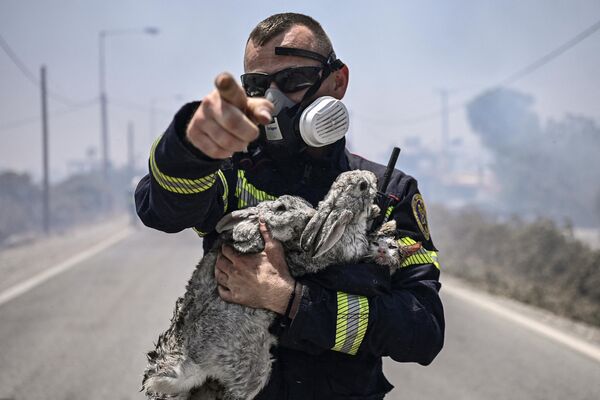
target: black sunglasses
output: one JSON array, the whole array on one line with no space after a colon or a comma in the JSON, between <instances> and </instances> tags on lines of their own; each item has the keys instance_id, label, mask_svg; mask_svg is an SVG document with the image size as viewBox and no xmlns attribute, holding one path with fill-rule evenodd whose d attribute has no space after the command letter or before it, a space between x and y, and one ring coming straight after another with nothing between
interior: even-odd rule
<instances>
[{"instance_id":1,"label":"black sunglasses","mask_svg":"<svg viewBox=\"0 0 600 400\"><path fill-rule=\"evenodd\" d=\"M248 73L241 75L241 82L246 94L250 97L264 96L266 91L271 85L273 81L281 91L285 93L293 93L310 87L317 83L321 79L323 67L319 66L304 66L300 67L292 67L281 70L272 74L260 73Z\"/></svg>"}]
</instances>

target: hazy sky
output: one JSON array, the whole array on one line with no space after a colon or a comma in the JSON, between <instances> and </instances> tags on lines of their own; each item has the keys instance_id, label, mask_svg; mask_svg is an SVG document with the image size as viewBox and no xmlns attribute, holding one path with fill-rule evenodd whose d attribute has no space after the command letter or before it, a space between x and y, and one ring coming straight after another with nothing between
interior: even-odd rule
<instances>
[{"instance_id":1,"label":"hazy sky","mask_svg":"<svg viewBox=\"0 0 600 400\"><path fill-rule=\"evenodd\" d=\"M317 18L331 36L338 56L350 66L350 88L344 101L352 112L351 149L373 159L384 160L391 144L403 145L408 137L417 136L428 146L439 146L440 120L435 117L419 124L407 124L412 118L439 110L438 88L456 90L449 102L464 101L543 56L600 19L600 0L560 0L352 1L212 1L172 0L66 1L0 0L0 33L30 71L37 75L41 64L47 64L50 90L75 102L84 102L98 97L98 32L103 29L159 27L159 36L133 34L107 37L107 79L109 102L111 154L117 165L125 163L125 134L128 121L135 123L138 162L145 164L151 139L162 132L181 103L202 97L211 90L214 76L224 70L240 75L245 38L256 23L272 13L287 11L303 12ZM537 111L546 118L561 118L566 113L584 114L600 121L600 31L512 87L535 96ZM39 177L41 168L40 90L25 78L4 52L0 52L0 169L27 171ZM99 107L97 103L73 110L61 103L55 97L50 99L51 170L55 179L67 173L67 163L83 159L88 148L99 146ZM450 116L451 137L462 139L467 152L477 155L478 143L470 131L462 110ZM150 104L156 105L155 131L151 131Z\"/></svg>"}]
</instances>

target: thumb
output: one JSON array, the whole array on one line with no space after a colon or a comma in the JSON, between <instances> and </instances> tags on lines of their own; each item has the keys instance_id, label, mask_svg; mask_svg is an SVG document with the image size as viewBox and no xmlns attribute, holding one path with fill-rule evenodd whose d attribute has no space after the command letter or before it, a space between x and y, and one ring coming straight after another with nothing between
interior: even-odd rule
<instances>
[{"instance_id":1,"label":"thumb","mask_svg":"<svg viewBox=\"0 0 600 400\"><path fill-rule=\"evenodd\" d=\"M263 218L259 216L259 230L265 242L265 248L268 242L269 243L273 242L273 238L271 233L268 228Z\"/></svg>"},{"instance_id":2,"label":"thumb","mask_svg":"<svg viewBox=\"0 0 600 400\"><path fill-rule=\"evenodd\" d=\"M274 239L263 218L259 216L259 230L262 236L265 243L264 251L274 267L280 271L287 270L287 264L285 260L284 249L281 243L276 239ZM289 275L289 272L286 273Z\"/></svg>"},{"instance_id":3,"label":"thumb","mask_svg":"<svg viewBox=\"0 0 600 400\"><path fill-rule=\"evenodd\" d=\"M226 72L225 72L218 75L215 80L215 85L222 99L244 112L246 112L247 106L247 98L243 89L236 82L232 75Z\"/></svg>"},{"instance_id":4,"label":"thumb","mask_svg":"<svg viewBox=\"0 0 600 400\"><path fill-rule=\"evenodd\" d=\"M268 228L263 218L259 216L259 230L262 236L265 243L265 247L264 250L268 255L280 258L282 257L283 247L279 241L273 237L271 232Z\"/></svg>"}]
</instances>

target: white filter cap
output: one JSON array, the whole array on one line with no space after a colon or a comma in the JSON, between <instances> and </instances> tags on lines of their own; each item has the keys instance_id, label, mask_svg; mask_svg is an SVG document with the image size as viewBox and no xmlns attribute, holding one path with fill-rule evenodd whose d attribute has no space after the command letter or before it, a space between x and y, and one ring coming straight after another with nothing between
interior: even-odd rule
<instances>
[{"instance_id":1,"label":"white filter cap","mask_svg":"<svg viewBox=\"0 0 600 400\"><path fill-rule=\"evenodd\" d=\"M344 137L349 128L349 116L348 111L344 104L339 100L329 96L325 96L317 99L304 110L300 118L299 125L300 133L305 143L312 147L321 147L335 142Z\"/></svg>"}]
</instances>

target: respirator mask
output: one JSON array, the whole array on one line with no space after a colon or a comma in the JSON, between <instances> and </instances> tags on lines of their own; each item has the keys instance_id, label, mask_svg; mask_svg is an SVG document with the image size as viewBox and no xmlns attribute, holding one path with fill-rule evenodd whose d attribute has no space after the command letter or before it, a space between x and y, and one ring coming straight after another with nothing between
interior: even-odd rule
<instances>
[{"instance_id":1,"label":"respirator mask","mask_svg":"<svg viewBox=\"0 0 600 400\"><path fill-rule=\"evenodd\" d=\"M340 69L345 65L331 52L328 58L314 52L302 49L282 47L275 47L275 55L288 55L313 59L321 62L321 66L307 66L287 68L273 74L257 73L248 73L241 76L242 84L248 96L252 97L263 96L274 104L273 118L270 123L260 127L260 142L273 159L287 159L298 155L308 147L322 147L333 143L345 136L349 127L349 119L348 110L341 101L329 96L325 96L312 100L312 96L318 91L321 85L332 72ZM296 104L284 94L308 89L300 102ZM271 86L272 81L276 83L276 88Z\"/></svg>"}]
</instances>

